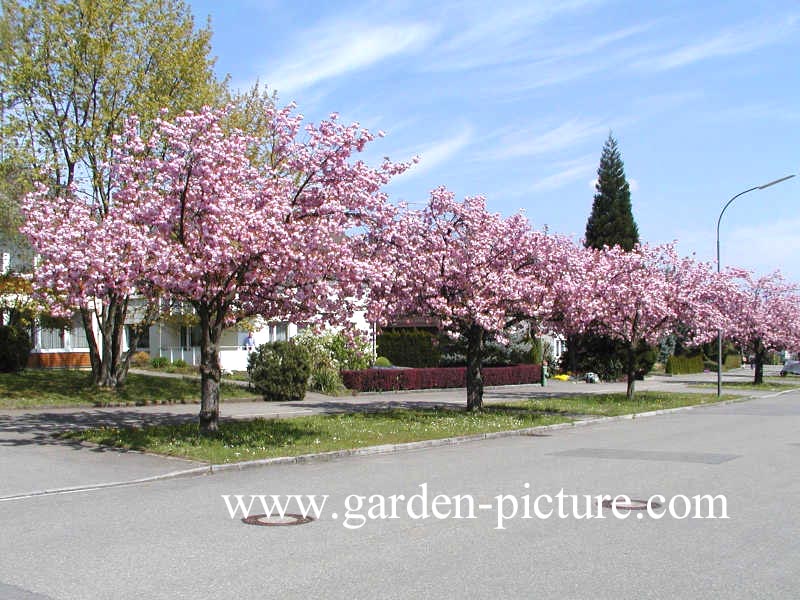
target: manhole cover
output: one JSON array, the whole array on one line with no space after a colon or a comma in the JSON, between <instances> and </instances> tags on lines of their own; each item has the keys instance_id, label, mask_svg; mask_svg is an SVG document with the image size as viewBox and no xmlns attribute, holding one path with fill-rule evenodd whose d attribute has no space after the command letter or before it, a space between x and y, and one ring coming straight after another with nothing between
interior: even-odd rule
<instances>
[{"instance_id":1,"label":"manhole cover","mask_svg":"<svg viewBox=\"0 0 800 600\"><path fill-rule=\"evenodd\" d=\"M283 516L279 515L265 515L267 514L251 515L242 519L243 523L251 525L266 526L289 526L305 524L314 521L312 517L289 513L285 513Z\"/></svg>"},{"instance_id":2,"label":"manhole cover","mask_svg":"<svg viewBox=\"0 0 800 600\"><path fill-rule=\"evenodd\" d=\"M610 509L616 507L617 510L626 510L630 511L637 510L648 510L648 501L646 500L630 499L626 502L610 500L607 499L602 502L602 507ZM650 501L649 505L651 509L661 508L660 503Z\"/></svg>"}]
</instances>

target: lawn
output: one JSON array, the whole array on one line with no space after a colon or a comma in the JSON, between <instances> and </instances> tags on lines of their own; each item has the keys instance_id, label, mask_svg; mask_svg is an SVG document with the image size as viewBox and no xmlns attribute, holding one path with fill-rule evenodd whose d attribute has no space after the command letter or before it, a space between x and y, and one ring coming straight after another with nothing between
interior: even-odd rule
<instances>
[{"instance_id":1,"label":"lawn","mask_svg":"<svg viewBox=\"0 0 800 600\"><path fill-rule=\"evenodd\" d=\"M70 438L116 447L176 456L207 462L222 463L272 457L295 456L312 453L433 439L472 434L525 428L571 421L579 415L620 415L718 401L715 394L677 394L642 392L633 403L627 401L624 394L588 395L487 405L482 412L473 413L460 409L396 410L366 413L308 416L288 419L224 420L217 435L210 437L201 437L196 424L161 425L138 428L101 428L64 434Z\"/></svg>"},{"instance_id":2,"label":"lawn","mask_svg":"<svg viewBox=\"0 0 800 600\"><path fill-rule=\"evenodd\" d=\"M462 409L394 410L370 413L307 416L288 419L259 419L243 421L222 421L219 434L210 438L200 437L197 424L162 425L139 428L104 428L68 433L66 437L122 448L148 451L207 462L223 463L262 458L290 456L329 451L443 438L464 435L518 429L570 421L567 417L525 411L490 408L480 413L467 412Z\"/></svg>"},{"instance_id":3,"label":"lawn","mask_svg":"<svg viewBox=\"0 0 800 600\"><path fill-rule=\"evenodd\" d=\"M200 402L200 383L198 379L168 378L129 373L124 389L117 391L98 390L91 385L90 372L78 370L26 370L18 374L0 373L0 408L74 407L84 406L135 405L154 403L189 403ZM222 383L221 388L221 399L255 398L253 394L240 386Z\"/></svg>"},{"instance_id":4,"label":"lawn","mask_svg":"<svg viewBox=\"0 0 800 600\"><path fill-rule=\"evenodd\" d=\"M628 401L624 393L580 395L567 396L556 398L530 399L525 401L505 403L495 406L513 409L535 411L552 414L573 415L614 416L675 408L693 405L710 403L738 398L734 395L725 395L719 398L714 394L659 392L636 392L633 401Z\"/></svg>"},{"instance_id":5,"label":"lawn","mask_svg":"<svg viewBox=\"0 0 800 600\"><path fill-rule=\"evenodd\" d=\"M800 388L800 380L774 380L766 379L764 383L756 385L752 381L732 382L722 382L722 389L734 389L764 391L781 391ZM698 383L691 386L693 387L712 388L716 388L717 383Z\"/></svg>"}]
</instances>

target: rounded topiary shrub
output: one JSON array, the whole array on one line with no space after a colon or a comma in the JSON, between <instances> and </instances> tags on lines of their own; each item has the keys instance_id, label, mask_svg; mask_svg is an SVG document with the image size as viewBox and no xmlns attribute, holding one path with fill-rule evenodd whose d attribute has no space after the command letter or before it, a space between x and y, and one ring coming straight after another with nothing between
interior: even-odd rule
<instances>
[{"instance_id":1,"label":"rounded topiary shrub","mask_svg":"<svg viewBox=\"0 0 800 600\"><path fill-rule=\"evenodd\" d=\"M17 372L22 370L26 367L31 349L31 342L27 331L17 327L9 326L0 326L0 372Z\"/></svg>"},{"instance_id":2,"label":"rounded topiary shrub","mask_svg":"<svg viewBox=\"0 0 800 600\"><path fill-rule=\"evenodd\" d=\"M391 367L392 365L391 361L387 358L383 356L379 356L375 361L374 366L377 367Z\"/></svg>"},{"instance_id":3,"label":"rounded topiary shrub","mask_svg":"<svg viewBox=\"0 0 800 600\"><path fill-rule=\"evenodd\" d=\"M305 396L311 371L309 355L302 346L290 342L275 342L261 345L249 355L248 364L248 371L252 387L263 396L264 400L281 401L302 400Z\"/></svg>"}]
</instances>

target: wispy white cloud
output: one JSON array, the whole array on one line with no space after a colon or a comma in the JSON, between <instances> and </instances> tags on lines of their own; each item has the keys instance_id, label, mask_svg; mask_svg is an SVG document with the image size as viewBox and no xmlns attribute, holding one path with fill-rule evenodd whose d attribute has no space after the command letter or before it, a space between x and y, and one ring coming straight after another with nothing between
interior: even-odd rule
<instances>
[{"instance_id":1,"label":"wispy white cloud","mask_svg":"<svg viewBox=\"0 0 800 600\"><path fill-rule=\"evenodd\" d=\"M543 49L541 55L542 61L559 61L594 53L607 47L645 32L652 29L654 22L639 24L600 35L571 41L567 44Z\"/></svg>"},{"instance_id":2,"label":"wispy white cloud","mask_svg":"<svg viewBox=\"0 0 800 600\"><path fill-rule=\"evenodd\" d=\"M509 43L528 36L532 25L544 23L561 14L575 12L600 4L602 0L548 0L544 2L531 1L507 5L479 3L486 10L469 12L475 17L456 35L443 44L443 49L458 52L472 48L487 41L502 42Z\"/></svg>"},{"instance_id":3,"label":"wispy white cloud","mask_svg":"<svg viewBox=\"0 0 800 600\"><path fill-rule=\"evenodd\" d=\"M456 33L433 48L431 56L426 68L432 70L468 70L493 65L526 62L546 58L546 53L537 51L534 55L530 54L530 41L537 38L542 31L540 26L562 15L580 13L601 3L605 0L564 0L540 2L532 1L508 5L481 2L467 9L460 7L459 13L463 18L456 29Z\"/></svg>"},{"instance_id":4,"label":"wispy white cloud","mask_svg":"<svg viewBox=\"0 0 800 600\"><path fill-rule=\"evenodd\" d=\"M523 157L540 156L568 149L588 139L607 133L612 127L612 123L596 120L590 120L579 118L574 118L546 131L521 130L505 133L490 142L494 149L488 151L482 151L480 158L484 160L500 160Z\"/></svg>"},{"instance_id":5,"label":"wispy white cloud","mask_svg":"<svg viewBox=\"0 0 800 600\"><path fill-rule=\"evenodd\" d=\"M655 54L637 61L636 66L645 70L658 71L668 70L715 58L749 53L760 48L780 42L796 32L800 19L796 16L791 16L778 21L744 25L720 32L701 42L687 44L661 54Z\"/></svg>"},{"instance_id":6,"label":"wispy white cloud","mask_svg":"<svg viewBox=\"0 0 800 600\"><path fill-rule=\"evenodd\" d=\"M557 171L534 182L529 189L532 191L551 191L565 186L581 179L585 177L595 169L597 165L597 159L589 154L578 159L556 164Z\"/></svg>"},{"instance_id":7,"label":"wispy white cloud","mask_svg":"<svg viewBox=\"0 0 800 600\"><path fill-rule=\"evenodd\" d=\"M438 166L443 164L455 156L469 144L473 138L473 131L470 126L466 126L453 136L431 142L421 147L408 151L396 153L399 157L418 155L420 162L400 176L404 179L411 178L431 170Z\"/></svg>"},{"instance_id":8,"label":"wispy white cloud","mask_svg":"<svg viewBox=\"0 0 800 600\"><path fill-rule=\"evenodd\" d=\"M435 35L435 29L426 23L413 23L373 26L355 22L337 22L328 24L311 32L305 32L303 38L307 43L297 42L290 55L280 58L278 63L262 78L268 85L283 94L290 93L324 81L370 67L391 57L419 50Z\"/></svg>"}]
</instances>

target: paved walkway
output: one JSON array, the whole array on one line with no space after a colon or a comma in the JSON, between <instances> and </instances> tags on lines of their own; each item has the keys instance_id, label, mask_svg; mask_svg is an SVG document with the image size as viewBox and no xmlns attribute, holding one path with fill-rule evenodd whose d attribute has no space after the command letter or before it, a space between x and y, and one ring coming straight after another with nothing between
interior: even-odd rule
<instances>
[{"instance_id":1,"label":"paved walkway","mask_svg":"<svg viewBox=\"0 0 800 600\"><path fill-rule=\"evenodd\" d=\"M309 391L304 400L284 402L242 401L223 402L221 409L223 418L289 417L305 415L380 410L391 408L428 408L440 406L463 406L466 400L466 390L462 388L359 393L351 396L333 397ZM53 433L66 429L103 426L144 425L195 419L198 412L198 404L175 404L128 407L84 408L0 409L0 431ZM549 379L546 386L534 384L485 387L484 402L488 404L532 398L562 397L566 395L576 395L626 392L625 382L592 384ZM715 391L716 373L702 373L688 376L649 376L643 381L636 381L636 391L653 391L706 393ZM738 369L724 374L724 382L744 382L752 380L752 372L748 369ZM728 388L723 393L751 396L766 395L770 392ZM165 373L157 376L173 377L177 375Z\"/></svg>"}]
</instances>

